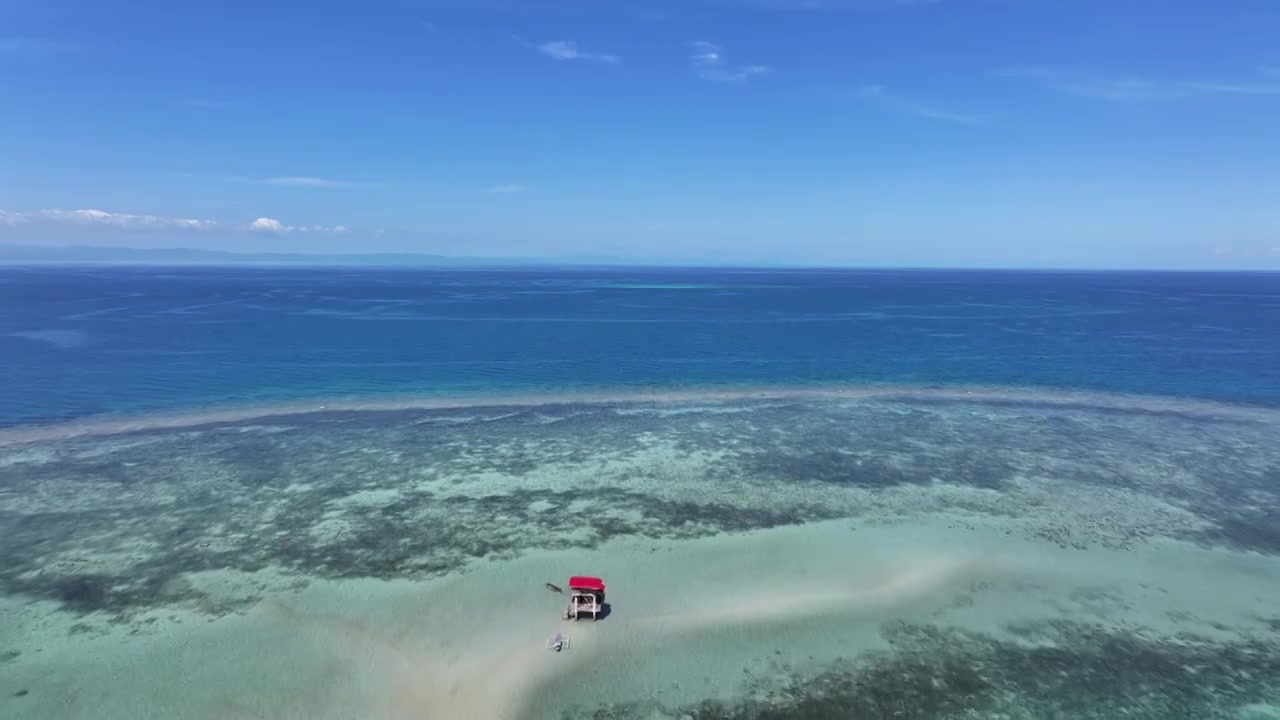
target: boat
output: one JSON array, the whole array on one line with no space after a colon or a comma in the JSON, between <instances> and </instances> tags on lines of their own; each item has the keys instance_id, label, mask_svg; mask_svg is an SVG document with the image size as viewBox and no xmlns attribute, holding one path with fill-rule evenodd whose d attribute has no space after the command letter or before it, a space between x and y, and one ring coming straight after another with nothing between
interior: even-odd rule
<instances>
[{"instance_id":1,"label":"boat","mask_svg":"<svg viewBox=\"0 0 1280 720\"><path fill-rule=\"evenodd\" d=\"M588 616L594 621L606 614L605 595L605 584L600 578L589 576L571 576L568 581L569 595L568 604L564 614L564 620L578 620Z\"/></svg>"}]
</instances>

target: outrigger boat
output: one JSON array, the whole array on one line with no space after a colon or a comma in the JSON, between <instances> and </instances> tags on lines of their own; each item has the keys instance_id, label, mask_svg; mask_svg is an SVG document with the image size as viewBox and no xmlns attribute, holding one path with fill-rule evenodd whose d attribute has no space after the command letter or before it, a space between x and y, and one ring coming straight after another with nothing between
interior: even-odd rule
<instances>
[{"instance_id":1,"label":"outrigger boat","mask_svg":"<svg viewBox=\"0 0 1280 720\"><path fill-rule=\"evenodd\" d=\"M563 620L577 620L589 616L594 622L609 613L605 601L605 586L601 578L586 576L571 576L568 583L569 595L567 607L563 614ZM547 650L558 652L569 649L570 644L568 636L558 632L547 639ZM558 593L563 592L559 587L547 582L546 588Z\"/></svg>"},{"instance_id":2,"label":"outrigger boat","mask_svg":"<svg viewBox=\"0 0 1280 720\"><path fill-rule=\"evenodd\" d=\"M565 620L577 620L589 615L594 622L605 612L605 584L600 578L587 576L574 576L569 578L569 600L564 615Z\"/></svg>"}]
</instances>

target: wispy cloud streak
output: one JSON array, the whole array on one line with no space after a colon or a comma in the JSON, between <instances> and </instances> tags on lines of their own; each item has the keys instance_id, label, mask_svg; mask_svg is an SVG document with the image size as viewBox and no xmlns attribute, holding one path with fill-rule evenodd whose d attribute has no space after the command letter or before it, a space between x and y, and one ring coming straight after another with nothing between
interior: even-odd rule
<instances>
[{"instance_id":1,"label":"wispy cloud streak","mask_svg":"<svg viewBox=\"0 0 1280 720\"><path fill-rule=\"evenodd\" d=\"M1192 82L1184 84L1189 90L1212 93L1240 94L1245 95L1280 95L1280 81L1271 84L1261 83L1248 84L1211 82Z\"/></svg>"},{"instance_id":2,"label":"wispy cloud streak","mask_svg":"<svg viewBox=\"0 0 1280 720\"><path fill-rule=\"evenodd\" d=\"M943 108L890 93L880 85L868 85L859 88L854 95L859 101L867 105L898 114L973 127L989 127L994 119L991 115L985 114L961 112Z\"/></svg>"},{"instance_id":3,"label":"wispy cloud streak","mask_svg":"<svg viewBox=\"0 0 1280 720\"><path fill-rule=\"evenodd\" d=\"M30 212L16 212L0 210L0 227L15 228L66 227L137 232L183 232L202 233L223 230L284 234L296 232L335 233L347 233L347 228L340 226L289 226L271 218L259 218L248 224L237 226L230 226L214 220L166 217L153 215L109 212L96 209L43 209Z\"/></svg>"},{"instance_id":4,"label":"wispy cloud streak","mask_svg":"<svg viewBox=\"0 0 1280 720\"><path fill-rule=\"evenodd\" d=\"M717 44L703 40L690 42L692 53L690 57L696 76L704 80L726 83L743 83L752 77L772 73L773 68L761 65L730 66L723 53L723 48Z\"/></svg>"},{"instance_id":5,"label":"wispy cloud streak","mask_svg":"<svg viewBox=\"0 0 1280 720\"><path fill-rule=\"evenodd\" d=\"M216 229L220 224L211 220L180 218L172 218L150 215L108 212L95 209L66 210L62 209L44 209L27 213L0 211L0 224L12 227L34 225L52 225L107 228L132 231L204 231Z\"/></svg>"},{"instance_id":6,"label":"wispy cloud streak","mask_svg":"<svg viewBox=\"0 0 1280 720\"><path fill-rule=\"evenodd\" d=\"M283 177L254 178L236 177L231 179L235 181L282 187L311 188L350 188L362 186L363 183L314 177L298 176L287 176Z\"/></svg>"},{"instance_id":7,"label":"wispy cloud streak","mask_svg":"<svg viewBox=\"0 0 1280 720\"><path fill-rule=\"evenodd\" d=\"M615 64L620 62L620 58L616 55L604 53L584 51L573 41L550 41L537 46L537 49L545 55L554 59L564 61L582 61L606 64Z\"/></svg>"},{"instance_id":8,"label":"wispy cloud streak","mask_svg":"<svg viewBox=\"0 0 1280 720\"><path fill-rule=\"evenodd\" d=\"M1046 68L1011 68L995 71L995 76L1026 81L1054 91L1073 96L1114 103L1131 104L1175 101L1195 96L1214 95L1280 95L1280 77L1266 68L1259 73L1262 77L1246 81L1219 81L1155 80L1131 76L1112 76L1069 72Z\"/></svg>"}]
</instances>

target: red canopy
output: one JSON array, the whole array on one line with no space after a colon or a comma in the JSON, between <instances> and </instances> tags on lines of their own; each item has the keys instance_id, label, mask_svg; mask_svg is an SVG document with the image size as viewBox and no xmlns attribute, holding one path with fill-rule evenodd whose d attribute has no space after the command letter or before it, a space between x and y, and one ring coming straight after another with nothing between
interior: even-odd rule
<instances>
[{"instance_id":1,"label":"red canopy","mask_svg":"<svg viewBox=\"0 0 1280 720\"><path fill-rule=\"evenodd\" d=\"M600 592L605 592L605 585L601 578L586 576L571 576L568 582L569 589L597 591Z\"/></svg>"}]
</instances>

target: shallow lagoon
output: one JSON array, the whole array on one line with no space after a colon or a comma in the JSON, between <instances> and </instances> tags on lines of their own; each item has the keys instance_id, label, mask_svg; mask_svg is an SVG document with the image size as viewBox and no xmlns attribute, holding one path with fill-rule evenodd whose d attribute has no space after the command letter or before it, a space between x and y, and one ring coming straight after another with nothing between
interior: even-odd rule
<instances>
[{"instance_id":1,"label":"shallow lagoon","mask_svg":"<svg viewBox=\"0 0 1280 720\"><path fill-rule=\"evenodd\" d=\"M1266 718L1280 710L1280 411L1195 402L1006 391L807 392L541 399L475 407L349 406L187 417L0 436L0 715L19 718L431 718L471 717L916 718ZM561 598L542 587L574 573L598 573L608 581L612 615L595 625L560 623ZM573 641L567 653L546 652L544 639L562 629Z\"/></svg>"}]
</instances>

